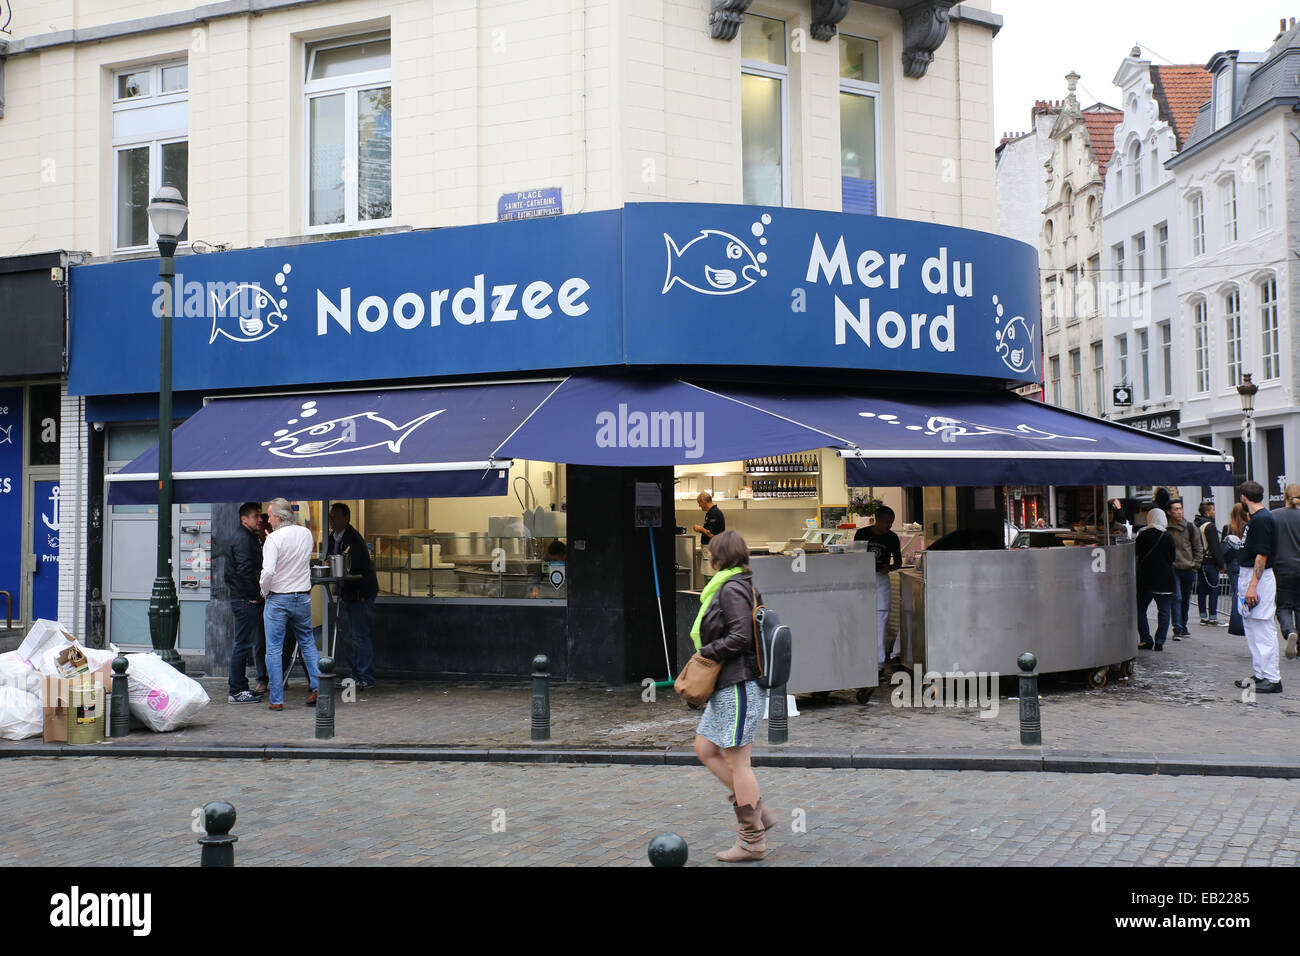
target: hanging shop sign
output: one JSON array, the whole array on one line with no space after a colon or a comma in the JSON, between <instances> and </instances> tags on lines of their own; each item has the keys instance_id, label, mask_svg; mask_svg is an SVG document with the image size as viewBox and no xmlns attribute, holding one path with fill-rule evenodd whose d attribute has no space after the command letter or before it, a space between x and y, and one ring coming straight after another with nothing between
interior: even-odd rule
<instances>
[{"instance_id":1,"label":"hanging shop sign","mask_svg":"<svg viewBox=\"0 0 1300 956\"><path fill-rule=\"evenodd\" d=\"M628 365L699 364L704 335L709 365L876 369L954 374L1019 382L1039 380L1037 258L1032 247L1006 238L933 224L805 210L706 204L651 203L608 211L177 258L173 292L174 388L179 391ZM157 391L159 320L169 296L152 260L78 266L71 270L71 347L69 389L73 394L108 395Z\"/></svg>"}]
</instances>

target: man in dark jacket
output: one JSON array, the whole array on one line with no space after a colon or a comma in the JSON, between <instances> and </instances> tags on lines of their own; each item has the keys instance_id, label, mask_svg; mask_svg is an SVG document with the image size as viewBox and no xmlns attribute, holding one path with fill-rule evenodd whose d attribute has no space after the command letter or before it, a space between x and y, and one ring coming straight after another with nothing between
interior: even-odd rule
<instances>
[{"instance_id":1,"label":"man in dark jacket","mask_svg":"<svg viewBox=\"0 0 1300 956\"><path fill-rule=\"evenodd\" d=\"M343 554L347 556L348 574L361 575L362 580L343 584L342 599L347 609L352 646L352 676L359 691L369 690L375 683L371 634L371 623L374 599L378 592L377 577L364 539L350 523L350 508L345 503L335 502L329 510L330 533L327 540L326 555Z\"/></svg>"},{"instance_id":2,"label":"man in dark jacket","mask_svg":"<svg viewBox=\"0 0 1300 956\"><path fill-rule=\"evenodd\" d=\"M235 636L228 682L228 702L233 703L252 703L260 701L260 694L250 690L246 675L247 656L253 652L259 637L263 640L263 601L259 581L262 565L262 545L259 532L261 509L260 503L245 503L239 510L240 526L233 539L227 558L225 576L235 620ZM264 654L257 655L256 665L259 676L265 667ZM265 690L265 680L260 680L259 686Z\"/></svg>"},{"instance_id":3,"label":"man in dark jacket","mask_svg":"<svg viewBox=\"0 0 1300 956\"><path fill-rule=\"evenodd\" d=\"M1175 641L1191 636L1187 626L1187 619L1191 598L1196 589L1197 574L1203 560L1203 549L1201 537L1194 527L1185 520L1182 499L1172 500L1167 516L1168 532L1173 539L1175 550L1174 570L1175 574L1175 597L1172 612L1173 621L1172 636Z\"/></svg>"},{"instance_id":4,"label":"man in dark jacket","mask_svg":"<svg viewBox=\"0 0 1300 956\"><path fill-rule=\"evenodd\" d=\"M1213 501L1203 501L1199 508L1199 513L1194 522L1196 532L1200 534L1205 549L1197 581L1197 600L1201 626L1222 626L1217 617L1220 582L1220 577L1227 569L1219 534L1215 524L1215 506Z\"/></svg>"}]
</instances>

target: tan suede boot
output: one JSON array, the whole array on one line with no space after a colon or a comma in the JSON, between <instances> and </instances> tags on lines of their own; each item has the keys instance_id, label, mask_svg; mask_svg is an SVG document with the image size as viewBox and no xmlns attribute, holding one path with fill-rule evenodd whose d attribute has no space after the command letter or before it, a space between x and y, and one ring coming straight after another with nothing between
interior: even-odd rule
<instances>
[{"instance_id":1,"label":"tan suede boot","mask_svg":"<svg viewBox=\"0 0 1300 956\"><path fill-rule=\"evenodd\" d=\"M771 830L776 822L769 808L765 807L760 796L757 802L756 806L759 812L762 825L765 832ZM733 791L728 796L729 802L733 809L737 806L736 798Z\"/></svg>"},{"instance_id":2,"label":"tan suede boot","mask_svg":"<svg viewBox=\"0 0 1300 956\"><path fill-rule=\"evenodd\" d=\"M737 842L731 849L716 854L717 860L725 862L741 862L761 860L765 857L767 848L765 834L757 807L748 805L735 807L736 817L740 824Z\"/></svg>"}]
</instances>

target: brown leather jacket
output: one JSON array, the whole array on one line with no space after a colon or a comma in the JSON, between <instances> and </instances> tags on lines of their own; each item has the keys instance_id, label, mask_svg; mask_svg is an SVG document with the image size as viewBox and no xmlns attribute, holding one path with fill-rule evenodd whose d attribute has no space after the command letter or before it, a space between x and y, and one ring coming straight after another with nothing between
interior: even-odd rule
<instances>
[{"instance_id":1,"label":"brown leather jacket","mask_svg":"<svg viewBox=\"0 0 1300 956\"><path fill-rule=\"evenodd\" d=\"M759 678L760 674L755 653L753 622L752 574L745 572L728 580L719 591L707 610L701 624L701 655L722 662L715 687L720 688ZM762 599L760 594L756 599L761 605Z\"/></svg>"}]
</instances>

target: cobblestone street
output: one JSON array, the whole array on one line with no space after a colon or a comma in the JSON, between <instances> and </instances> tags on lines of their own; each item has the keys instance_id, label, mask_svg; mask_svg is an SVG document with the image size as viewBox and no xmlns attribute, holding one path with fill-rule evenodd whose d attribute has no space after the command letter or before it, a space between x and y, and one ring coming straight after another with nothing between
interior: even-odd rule
<instances>
[{"instance_id":1,"label":"cobblestone street","mask_svg":"<svg viewBox=\"0 0 1300 956\"><path fill-rule=\"evenodd\" d=\"M207 801L226 798L237 807L237 865L647 865L646 846L655 833L672 830L687 839L691 865L716 865L712 853L728 846L734 822L718 783L703 768L313 761L134 760L23 758L0 762L0 817L6 822L0 865L198 865L194 812ZM1292 782L1251 778L853 770L762 770L759 784L780 821L770 838L774 851L763 865L1295 865L1300 838L1289 830L1300 800ZM802 820L807 832L791 831Z\"/></svg>"}]
</instances>

